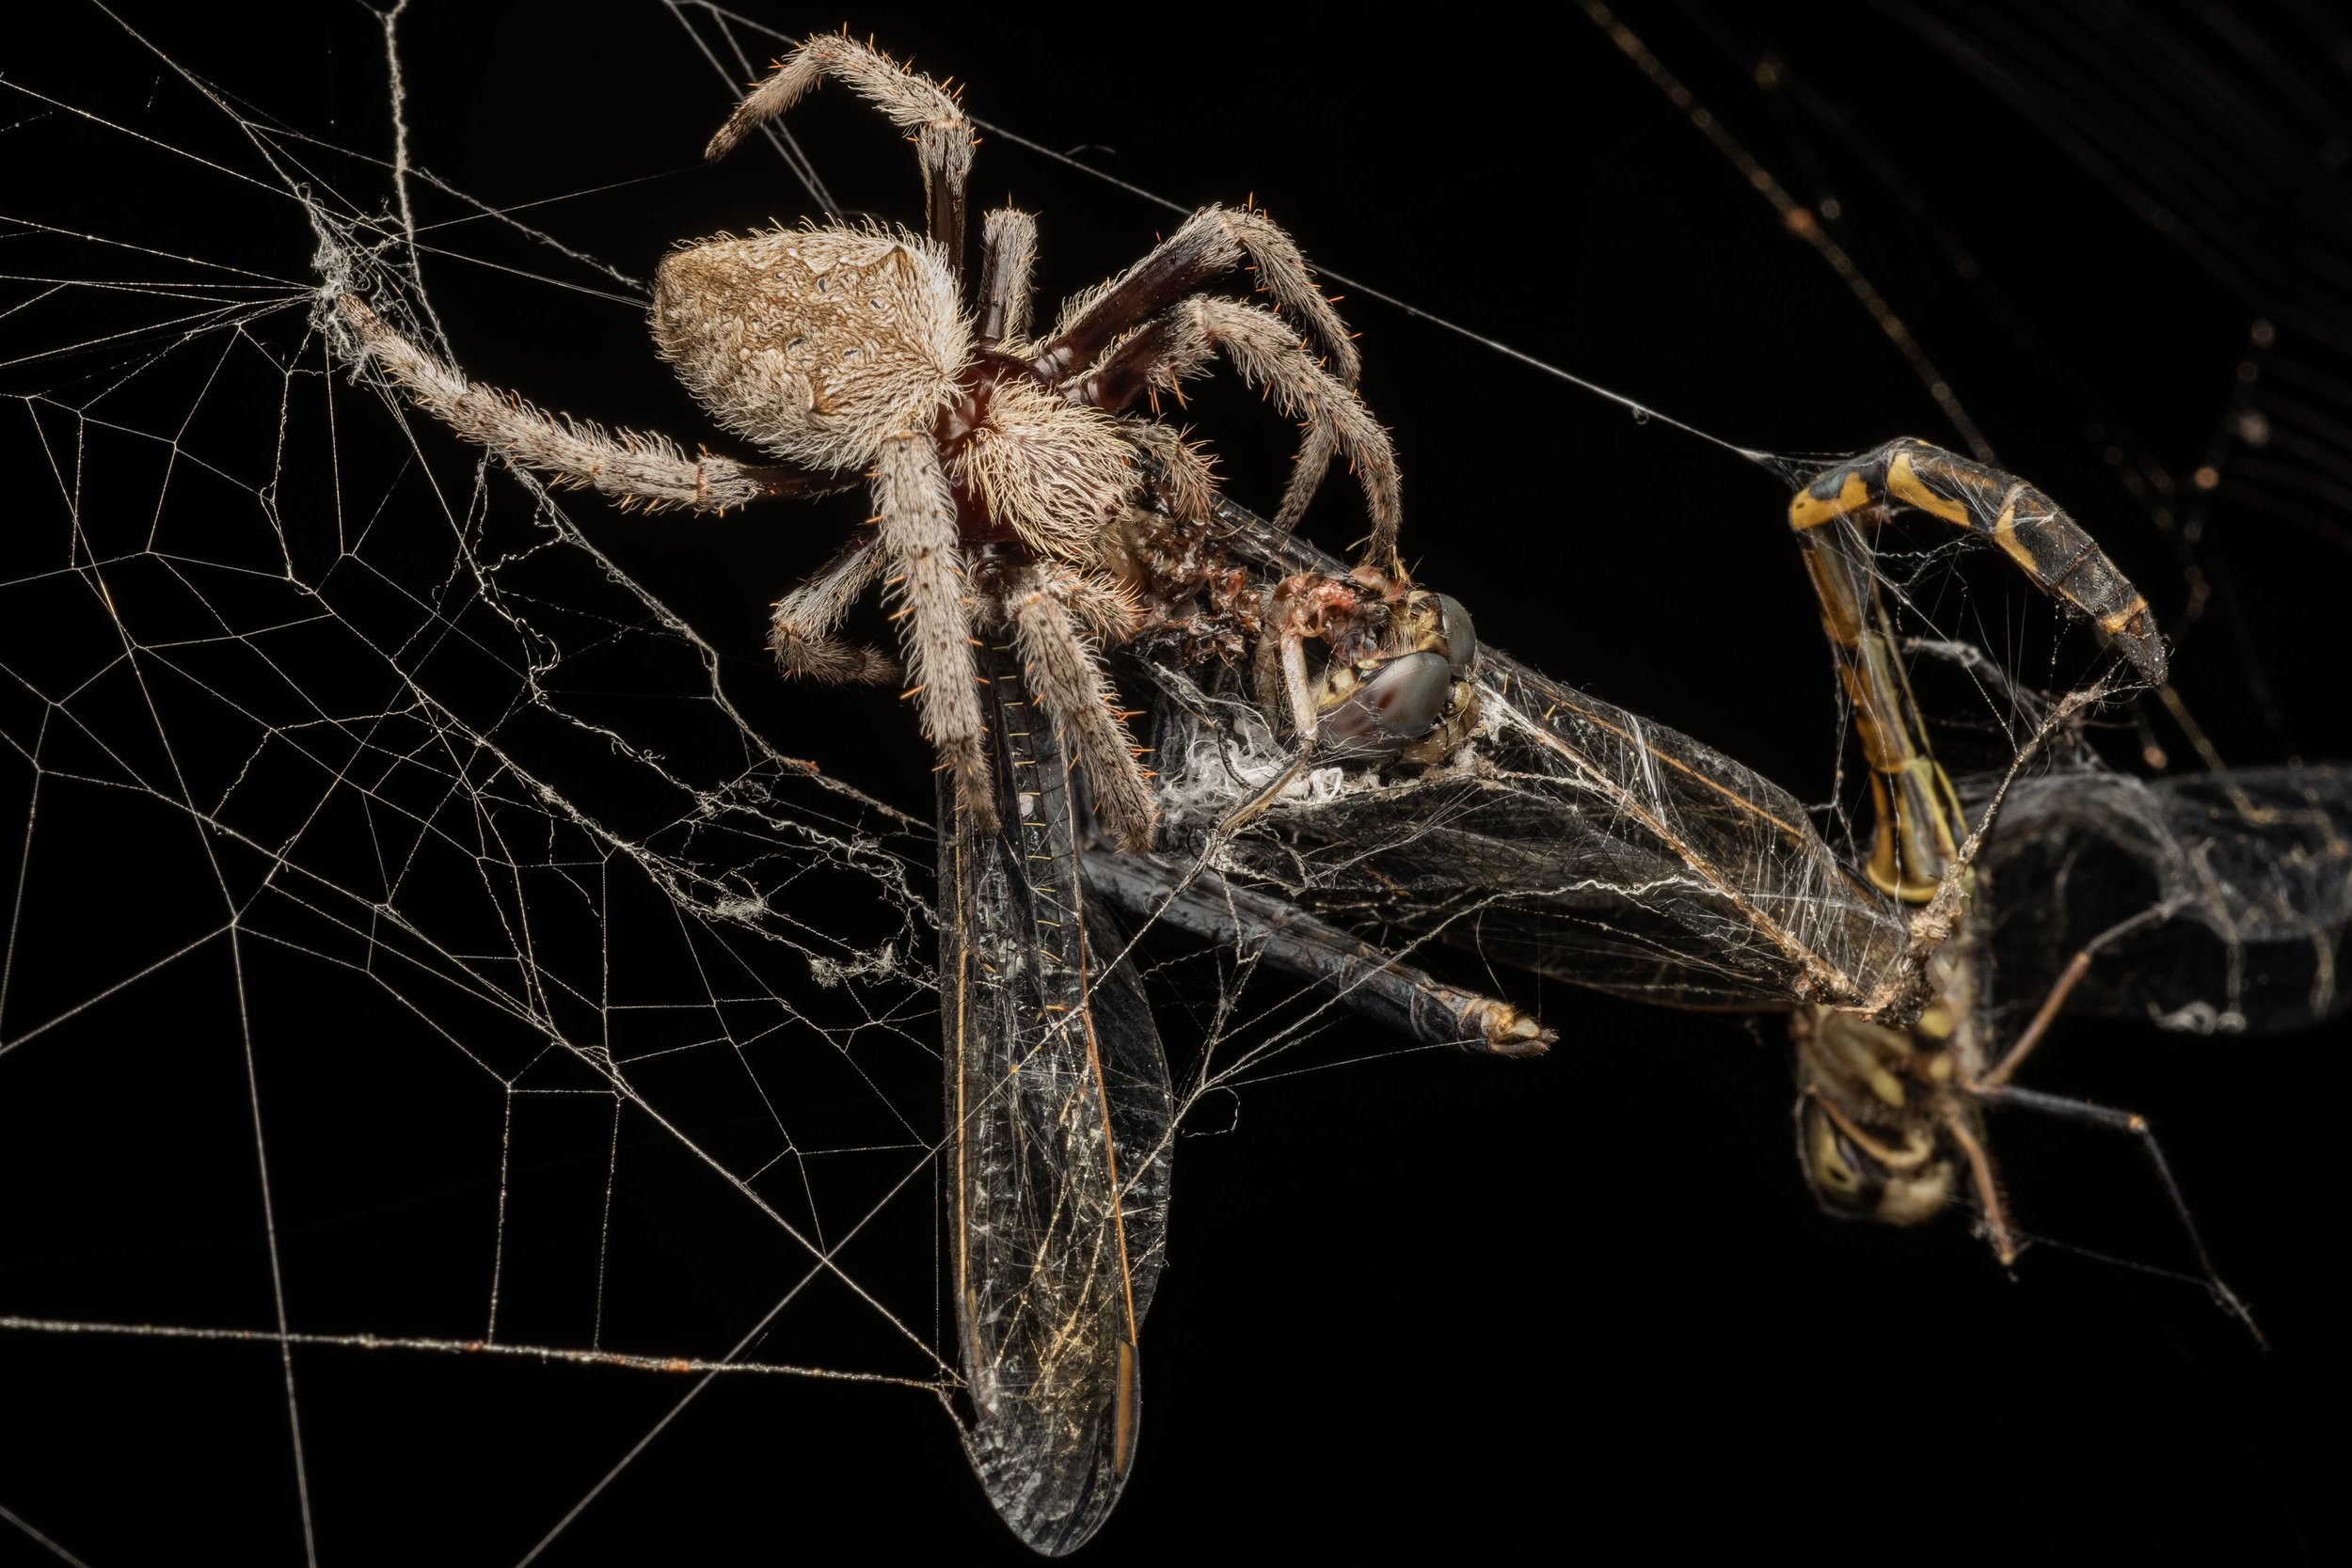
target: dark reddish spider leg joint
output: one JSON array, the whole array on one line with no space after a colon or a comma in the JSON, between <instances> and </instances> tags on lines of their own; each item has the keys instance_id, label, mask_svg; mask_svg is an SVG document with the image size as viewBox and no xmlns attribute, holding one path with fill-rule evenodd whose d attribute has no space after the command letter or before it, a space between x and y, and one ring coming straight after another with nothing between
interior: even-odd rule
<instances>
[{"instance_id":1,"label":"dark reddish spider leg joint","mask_svg":"<svg viewBox=\"0 0 2352 1568\"><path fill-rule=\"evenodd\" d=\"M1156 319L1134 334L1102 367L1067 389L1067 395L1074 402L1093 405L1113 413L1122 412L1149 389L1152 372L1162 360L1173 333L1164 319Z\"/></svg>"},{"instance_id":2,"label":"dark reddish spider leg joint","mask_svg":"<svg viewBox=\"0 0 2352 1568\"><path fill-rule=\"evenodd\" d=\"M782 467L758 467L745 468L745 475L762 485L764 497L780 498L820 495L845 486L843 481L837 476Z\"/></svg>"},{"instance_id":3,"label":"dark reddish spider leg joint","mask_svg":"<svg viewBox=\"0 0 2352 1568\"><path fill-rule=\"evenodd\" d=\"M1218 275L1224 269L1198 254L1175 254L1152 258L1098 300L1065 334L1047 344L1026 367L1046 387L1057 387L1079 367L1092 362L1119 333L1132 324L1146 322L1198 284Z\"/></svg>"},{"instance_id":4,"label":"dark reddish spider leg joint","mask_svg":"<svg viewBox=\"0 0 2352 1568\"><path fill-rule=\"evenodd\" d=\"M976 591L990 599L1000 598L1009 589L1017 574L1035 560L1034 555L1017 540L984 541L972 547L968 563L969 579Z\"/></svg>"}]
</instances>

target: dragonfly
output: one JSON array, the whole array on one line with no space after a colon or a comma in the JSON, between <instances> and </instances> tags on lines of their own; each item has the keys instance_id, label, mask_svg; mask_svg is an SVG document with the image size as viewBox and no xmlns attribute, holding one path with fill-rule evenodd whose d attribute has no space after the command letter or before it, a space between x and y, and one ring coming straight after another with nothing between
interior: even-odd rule
<instances>
[{"instance_id":1,"label":"dragonfly","mask_svg":"<svg viewBox=\"0 0 2352 1568\"><path fill-rule=\"evenodd\" d=\"M1798 1066L1800 1157L1817 1197L1828 1212L1912 1226L1964 1202L2005 1265L2023 1248L1984 1132L1985 1109L2014 1107L2130 1133L2145 1151L2216 1299L2252 1330L2252 1320L2215 1270L2161 1148L2139 1116L2013 1084L2062 1007L2149 1018L2169 1026L2284 1031L2342 1011L2335 964L2352 916L2352 780L2338 767L2219 773L2145 783L2105 769L2084 752L2037 775L2026 768L2119 683L2113 669L2044 712L2008 770L1967 802L1935 760L1872 560L1872 533L1903 508L1985 536L2043 590L2094 623L2137 679L2162 679L2166 655L2142 598L2073 519L2032 485L1921 442L1899 441L1833 466L1800 486L1790 509L1871 772L1867 854L1840 855L1792 796L1700 741L1572 689L1490 647L1476 650L1469 743L1410 767L1333 747L1331 768L1302 769L1295 756L1388 661L1427 655L1407 634L1353 669L1336 645L1314 693L1272 671L1315 640L1259 630L1248 674L1181 657L1157 665L1160 856L1089 850L1088 872L1130 914L1248 949L1432 1043L1475 1041L1480 1012L1422 1001L1361 932L1440 938L1484 958L1648 1003L1788 1013ZM1266 580L1365 587L1364 576L1226 501L1222 546ZM2001 1039L1998 1016L2014 996L2042 999L2026 1028ZM1304 911L1340 931L1302 946L1292 935Z\"/></svg>"},{"instance_id":2,"label":"dragonfly","mask_svg":"<svg viewBox=\"0 0 2352 1568\"><path fill-rule=\"evenodd\" d=\"M1205 523L1162 517L1124 549L1124 565L1158 625L1137 641L1136 675L1156 682L1161 853L1120 852L1093 832L1084 786L1006 636L983 635L993 809L976 815L941 786L941 975L955 1319L967 1387L967 1453L1003 1520L1040 1553L1070 1552L1102 1528L1133 1467L1141 1424L1141 1329L1163 1268L1177 1093L1126 937L1127 924L1157 924L1236 946L1419 1040L1503 1056L1540 1053L1556 1037L1510 1003L1448 987L1362 932L1441 933L1492 959L1652 1003L1790 1011L1803 1066L1805 1166L1826 1206L1911 1224L1947 1204L1964 1167L1998 1251L2017 1251L1978 1119L1997 1100L2114 1122L2118 1115L2006 1087L2024 1048L1993 1064L1965 894L1981 834L1927 750L1867 565L1861 514L1905 502L1941 515L1994 498L1987 530L2040 581L2093 615L2142 669L2162 671L2162 648L2132 587L2041 492L1928 446L1900 442L1838 466L1801 492L1794 510L1870 749L1879 818L1869 863L1838 856L1793 796L1713 749L1483 647L1462 605L1334 558L1225 499ZM983 626L1004 626L1036 566L1007 556L973 569Z\"/></svg>"}]
</instances>

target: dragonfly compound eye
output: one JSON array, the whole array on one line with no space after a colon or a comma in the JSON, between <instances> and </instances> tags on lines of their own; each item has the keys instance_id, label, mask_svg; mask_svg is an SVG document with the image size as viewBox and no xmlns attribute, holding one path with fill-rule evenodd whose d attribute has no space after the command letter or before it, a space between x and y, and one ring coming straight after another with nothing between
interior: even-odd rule
<instances>
[{"instance_id":1,"label":"dragonfly compound eye","mask_svg":"<svg viewBox=\"0 0 2352 1568\"><path fill-rule=\"evenodd\" d=\"M1873 1218L1883 1223L1907 1226L1922 1223L1939 1213L1952 1195L1955 1172L1949 1160L1939 1155L1931 1142L1915 1133L1891 1161L1861 1146L1817 1101L1806 1101L1800 1121L1800 1152L1807 1179L1823 1209L1842 1216Z\"/></svg>"},{"instance_id":2,"label":"dragonfly compound eye","mask_svg":"<svg viewBox=\"0 0 2352 1568\"><path fill-rule=\"evenodd\" d=\"M1456 679L1468 679L1475 664L1478 647L1474 626L1467 609L1450 595L1417 589L1408 594L1398 625L1409 646L1444 655Z\"/></svg>"},{"instance_id":3,"label":"dragonfly compound eye","mask_svg":"<svg viewBox=\"0 0 2352 1568\"><path fill-rule=\"evenodd\" d=\"M1438 628L1442 636L1451 667L1457 678L1467 678L1475 665L1478 646L1473 622L1467 609L1450 595L1440 594L1432 595L1438 608Z\"/></svg>"},{"instance_id":4,"label":"dragonfly compound eye","mask_svg":"<svg viewBox=\"0 0 2352 1568\"><path fill-rule=\"evenodd\" d=\"M1324 714L1318 725L1318 740L1334 751L1349 754L1392 754L1425 737L1446 716L1454 699L1454 672L1444 654L1422 650L1382 662L1347 696Z\"/></svg>"}]
</instances>

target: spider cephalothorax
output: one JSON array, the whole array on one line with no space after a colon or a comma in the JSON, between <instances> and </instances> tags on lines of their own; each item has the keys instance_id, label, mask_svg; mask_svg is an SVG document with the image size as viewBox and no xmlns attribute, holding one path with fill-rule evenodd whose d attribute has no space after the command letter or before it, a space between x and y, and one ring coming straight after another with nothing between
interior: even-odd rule
<instances>
[{"instance_id":1,"label":"spider cephalothorax","mask_svg":"<svg viewBox=\"0 0 2352 1568\"><path fill-rule=\"evenodd\" d=\"M339 303L367 349L428 411L516 463L648 509L722 510L766 497L817 493L866 480L877 526L777 606L771 642L786 673L841 682L894 678L894 660L833 635L859 594L879 579L897 601L910 695L977 821L991 821L972 637L1010 632L1043 705L1071 737L1114 836L1139 845L1148 833L1152 801L1096 652L1133 634L1138 612L1102 562L1106 536L1142 499L1148 471L1160 506L1196 515L1208 490L1204 464L1171 430L1124 411L1224 356L1306 429L1300 460L1277 522L1295 522L1335 453L1349 457L1374 516L1366 560L1391 565L1398 516L1395 464L1385 434L1355 398L1356 351L1288 235L1253 209L1203 208L1126 273L1073 297L1044 337L1027 336L1035 219L1008 207L987 214L977 286L968 306L960 290L971 127L937 84L844 37L816 36L795 50L745 99L707 149L715 160L832 74L914 135L926 181L927 234L879 226L784 228L687 244L661 262L650 318L658 347L716 422L771 455L772 467L686 455L674 442L558 419L474 382L403 336L355 294ZM1248 263L1276 309L1189 291ZM965 570L985 548L988 571Z\"/></svg>"}]
</instances>

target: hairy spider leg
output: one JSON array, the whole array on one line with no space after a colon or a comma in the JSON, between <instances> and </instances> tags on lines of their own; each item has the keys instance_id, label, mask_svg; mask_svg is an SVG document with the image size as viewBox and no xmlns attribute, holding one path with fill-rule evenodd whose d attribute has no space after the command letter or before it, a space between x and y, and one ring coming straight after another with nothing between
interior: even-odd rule
<instances>
[{"instance_id":1,"label":"hairy spider leg","mask_svg":"<svg viewBox=\"0 0 2352 1568\"><path fill-rule=\"evenodd\" d=\"M1127 435L1141 454L1149 475L1149 484L1176 518L1203 521L1212 516L1221 499L1216 493L1213 459L1203 451L1185 441L1177 431L1152 420L1130 418L1123 422Z\"/></svg>"},{"instance_id":2,"label":"hairy spider leg","mask_svg":"<svg viewBox=\"0 0 2352 1568\"><path fill-rule=\"evenodd\" d=\"M897 605L892 619L907 618L911 629L904 639L912 684L904 695L917 700L925 732L958 780L967 810L981 828L993 828L993 809L983 743L983 722L973 648L963 630L964 578L959 562L960 538L954 495L928 432L907 431L884 441L874 474L873 494L881 544L898 573L884 584Z\"/></svg>"},{"instance_id":3,"label":"hairy spider leg","mask_svg":"<svg viewBox=\"0 0 2352 1568\"><path fill-rule=\"evenodd\" d=\"M1146 848L1156 804L1135 757L1135 745L1123 724L1116 689L1079 628L1084 618L1099 641L1122 641L1133 632L1135 605L1080 574L1060 566L1032 566L1006 592L1005 605L1029 689L1058 727L1093 789L1095 807L1120 847L1138 852Z\"/></svg>"},{"instance_id":4,"label":"hairy spider leg","mask_svg":"<svg viewBox=\"0 0 2352 1568\"><path fill-rule=\"evenodd\" d=\"M1276 524L1294 527L1342 441L1335 432L1345 430L1372 513L1373 531L1364 559L1393 567L1400 517L1393 452L1384 432L1363 412L1354 391L1361 362L1342 321L1318 290L1295 243L1270 220L1252 211L1212 206L1196 213L1172 235L1120 277L1070 299L1047 341L1037 347L1027 368L1044 384L1060 387L1088 372L1138 327L1151 335L1155 319L1198 285L1248 262L1278 308L1309 328L1304 342L1295 327L1277 324L1280 353L1306 368L1285 378L1316 389L1306 404L1310 428ZM1170 351L1182 352L1187 328L1179 321L1154 339ZM1263 343L1264 328L1226 326ZM1326 371L1303 344L1310 341L1334 368ZM1123 383L1140 379L1132 370L1121 374Z\"/></svg>"},{"instance_id":5,"label":"hairy spider leg","mask_svg":"<svg viewBox=\"0 0 2352 1568\"><path fill-rule=\"evenodd\" d=\"M1221 352L1247 386L1267 391L1283 417L1303 419L1307 433L1274 525L1289 529L1302 516L1335 453L1344 452L1359 479L1375 526L1364 558L1397 573L1395 525L1401 514L1395 456L1387 434L1355 395L1310 355L1295 335L1274 312L1240 301L1195 294L1178 301L1112 350L1094 369L1072 384L1074 397L1120 412L1147 393L1178 392L1183 380L1206 374L1210 362Z\"/></svg>"},{"instance_id":6,"label":"hairy spider leg","mask_svg":"<svg viewBox=\"0 0 2352 1568\"><path fill-rule=\"evenodd\" d=\"M887 558L878 534L854 535L823 567L774 605L769 642L783 673L835 684L872 684L894 679L900 671L898 662L878 648L841 641L833 635L852 606L878 578Z\"/></svg>"},{"instance_id":7,"label":"hairy spider leg","mask_svg":"<svg viewBox=\"0 0 2352 1568\"><path fill-rule=\"evenodd\" d=\"M976 143L970 125L952 97L925 74L844 35L816 35L792 51L739 103L705 150L707 162L722 160L754 131L779 117L829 76L844 82L854 92L878 106L893 123L914 134L925 188L927 234L946 250L951 268L961 273L965 222L965 192Z\"/></svg>"},{"instance_id":8,"label":"hairy spider leg","mask_svg":"<svg viewBox=\"0 0 2352 1568\"><path fill-rule=\"evenodd\" d=\"M1115 278L1069 299L1049 341L1040 346L1032 364L1041 378L1056 385L1092 363L1120 333L1152 316L1200 284L1248 263L1258 272L1260 287L1300 321L1322 352L1335 361L1338 379L1352 388L1360 375L1360 358L1342 320L1318 288L1295 243L1266 216L1254 211L1212 205L1196 212L1169 237Z\"/></svg>"},{"instance_id":9,"label":"hairy spider leg","mask_svg":"<svg viewBox=\"0 0 2352 1568\"><path fill-rule=\"evenodd\" d=\"M976 341L984 348L1026 335L1031 312L1031 277L1037 253L1037 221L1032 214L1009 206L991 211L984 219L981 266L976 296L977 317Z\"/></svg>"},{"instance_id":10,"label":"hairy spider leg","mask_svg":"<svg viewBox=\"0 0 2352 1568\"><path fill-rule=\"evenodd\" d=\"M784 466L755 466L710 454L690 459L675 442L655 434L609 430L600 424L548 413L515 395L470 379L387 323L358 294L343 294L335 303L370 356L409 392L415 402L464 437L492 451L512 465L545 474L557 487L591 489L628 507L652 512L680 508L719 513L763 499L818 496L846 487L850 481Z\"/></svg>"}]
</instances>

